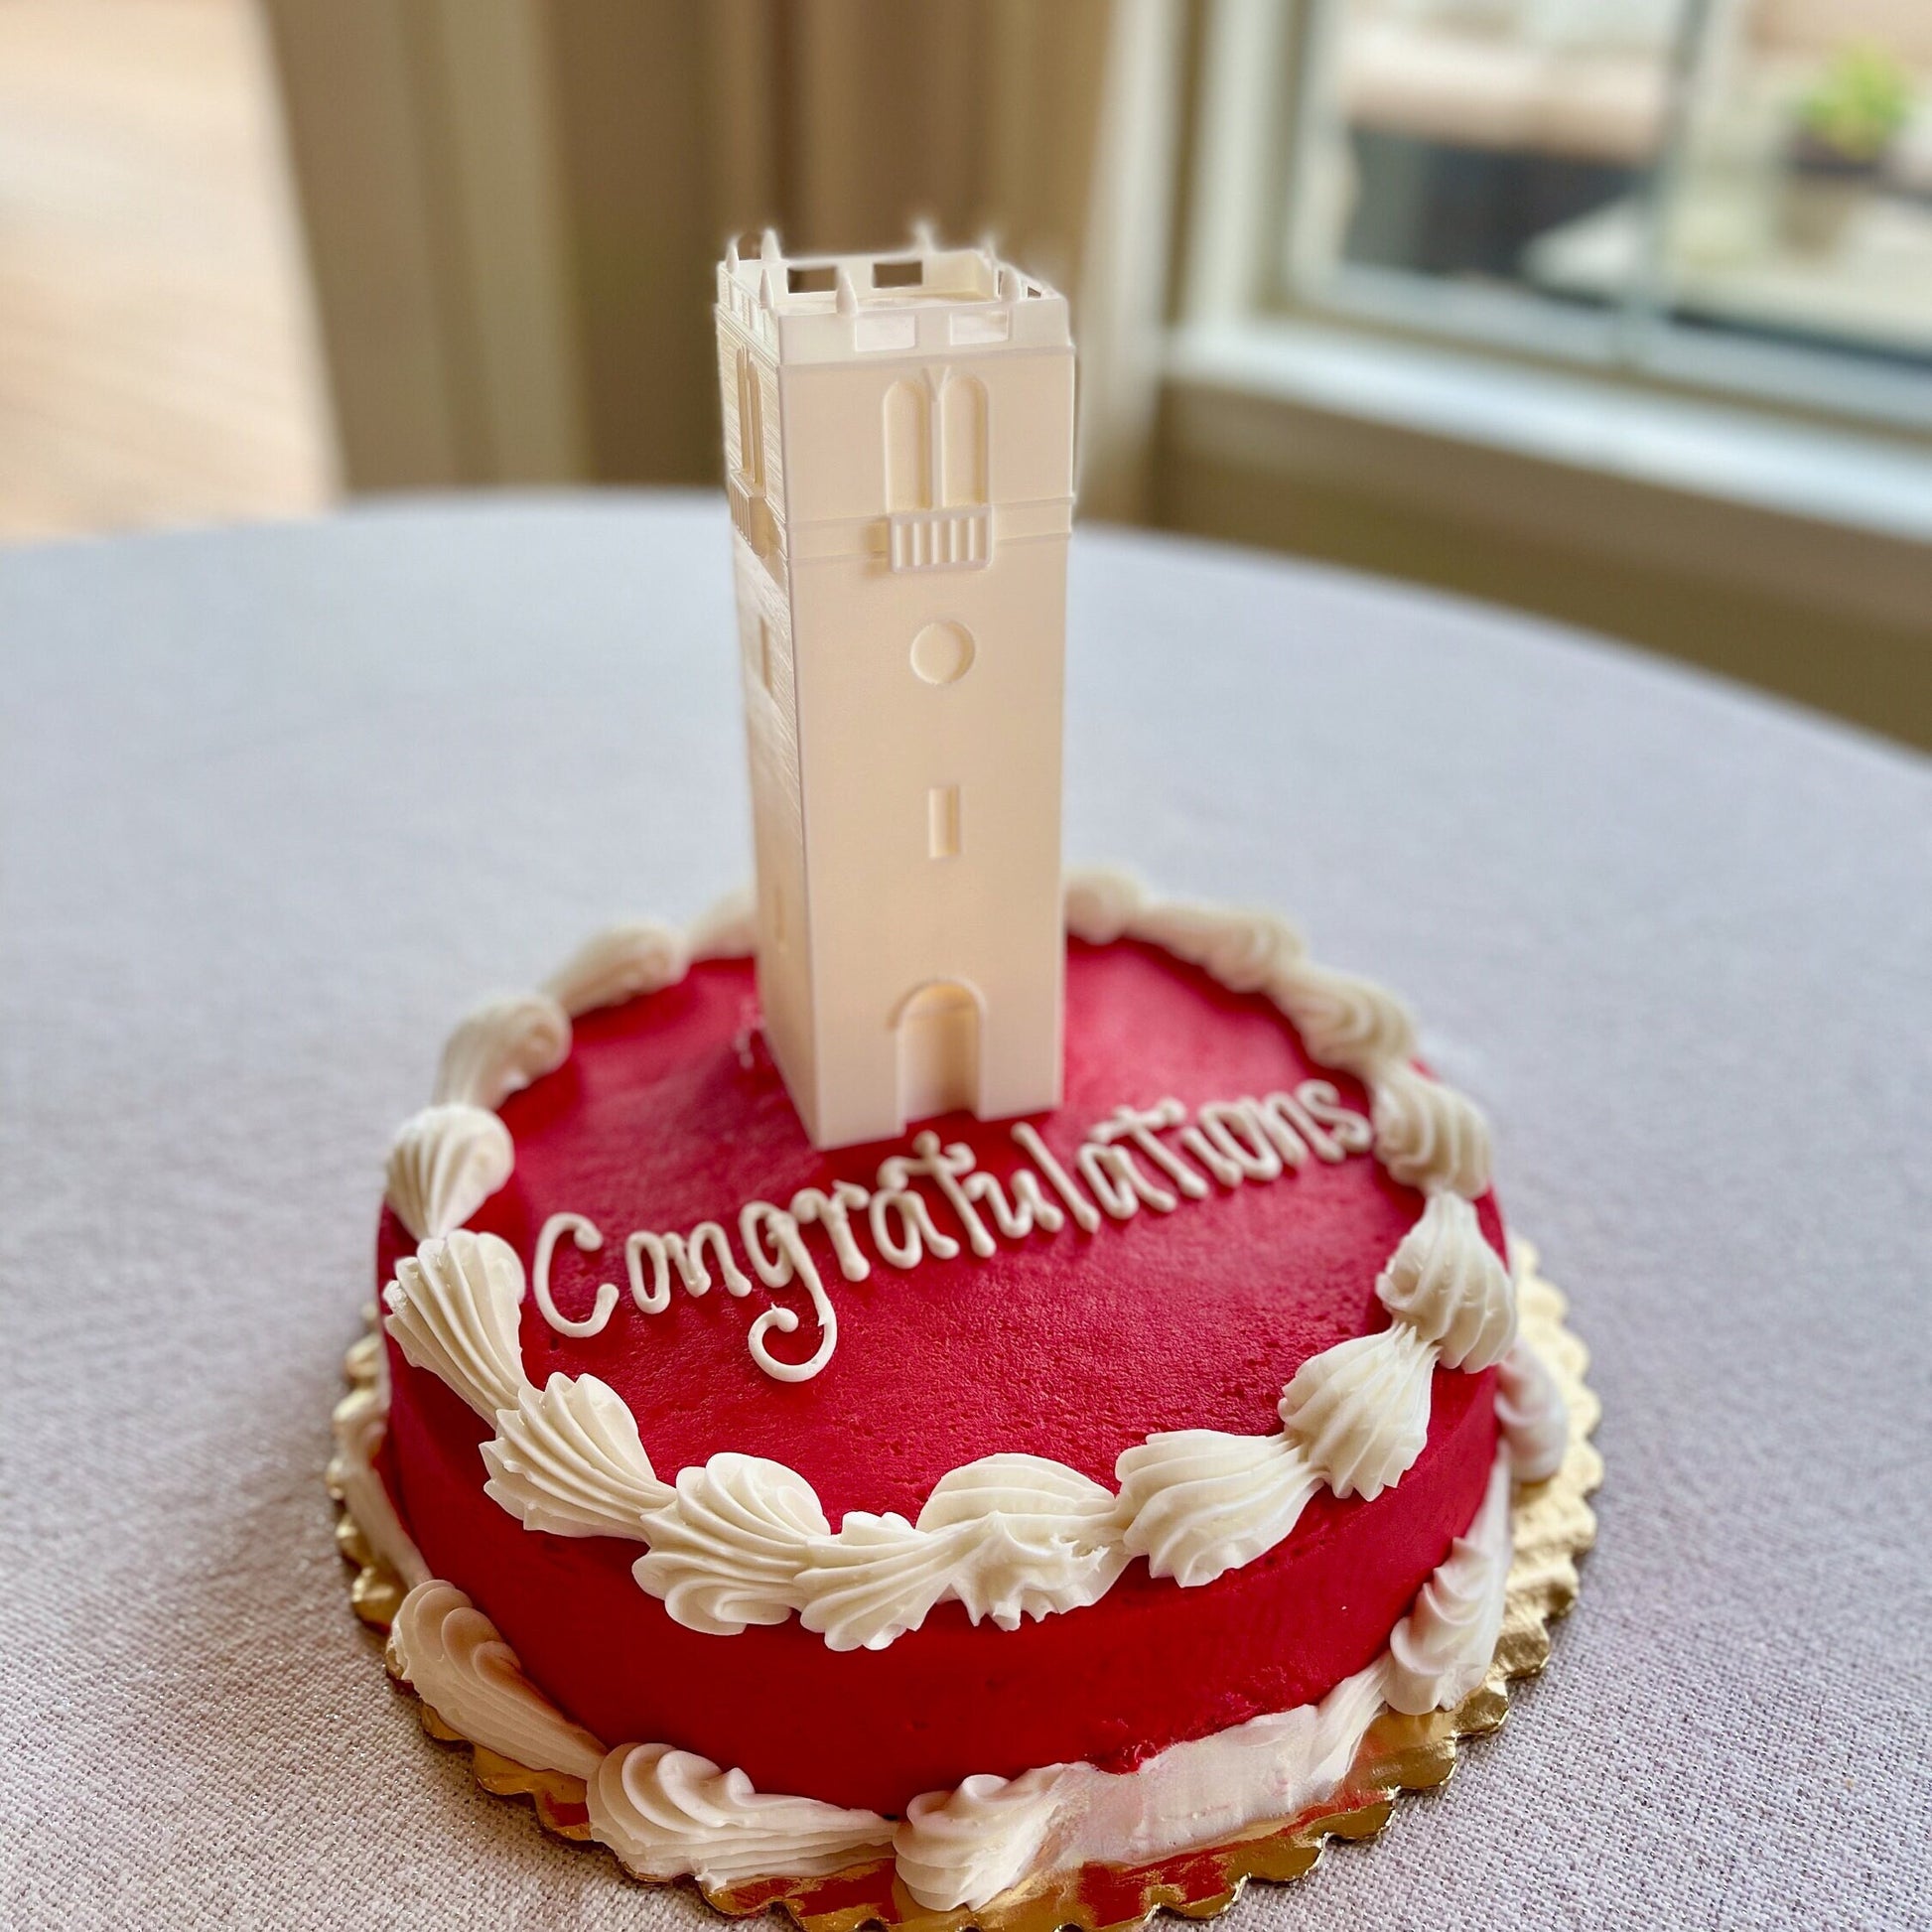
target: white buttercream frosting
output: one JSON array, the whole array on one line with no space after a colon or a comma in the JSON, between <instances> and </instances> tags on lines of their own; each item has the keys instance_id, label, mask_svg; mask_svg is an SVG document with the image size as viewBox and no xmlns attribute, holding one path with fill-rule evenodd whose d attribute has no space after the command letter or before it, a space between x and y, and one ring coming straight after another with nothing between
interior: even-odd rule
<instances>
[{"instance_id":1,"label":"white buttercream frosting","mask_svg":"<svg viewBox=\"0 0 1932 1932\"><path fill-rule=\"evenodd\" d=\"M519 1341L519 1310L525 1287L523 1269L514 1251L497 1236L460 1230L444 1239L424 1240L415 1257L403 1258L384 1293L385 1326L411 1364L436 1375L482 1417L492 1420L499 1410L513 1409L524 1384Z\"/></svg>"},{"instance_id":2,"label":"white buttercream frosting","mask_svg":"<svg viewBox=\"0 0 1932 1932\"><path fill-rule=\"evenodd\" d=\"M756 949L756 897L749 887L737 889L721 897L694 921L688 931L689 956L693 961L750 956Z\"/></svg>"},{"instance_id":3,"label":"white buttercream frosting","mask_svg":"<svg viewBox=\"0 0 1932 1932\"><path fill-rule=\"evenodd\" d=\"M1323 1065L1343 1069L1367 1081L1407 1064L1417 1050L1415 1022L1408 1008L1397 996L1372 982L1299 959L1279 970L1268 989L1298 1030L1311 1056Z\"/></svg>"},{"instance_id":4,"label":"white buttercream frosting","mask_svg":"<svg viewBox=\"0 0 1932 1932\"><path fill-rule=\"evenodd\" d=\"M1445 1368L1480 1372L1499 1361L1515 1335L1516 1312L1513 1283L1508 1269L1481 1232L1473 1206L1459 1194L1443 1191L1431 1196L1422 1216L1400 1243L1378 1280L1375 1293L1390 1312L1436 1348Z\"/></svg>"},{"instance_id":5,"label":"white buttercream frosting","mask_svg":"<svg viewBox=\"0 0 1932 1932\"><path fill-rule=\"evenodd\" d=\"M481 1447L490 1477L484 1491L530 1529L568 1536L615 1535L640 1539L643 1513L669 1502L674 1491L656 1477L630 1411L614 1391L596 1377L553 1374L541 1391L524 1382L514 1403L496 1413L497 1438Z\"/></svg>"},{"instance_id":6,"label":"white buttercream frosting","mask_svg":"<svg viewBox=\"0 0 1932 1932\"><path fill-rule=\"evenodd\" d=\"M1462 1094L1409 1068L1397 1068L1377 1078L1372 1091L1372 1114L1378 1157L1394 1178L1428 1193L1448 1189L1472 1200L1487 1190L1490 1178L1490 1147L1487 1123L1480 1110Z\"/></svg>"},{"instance_id":7,"label":"white buttercream frosting","mask_svg":"<svg viewBox=\"0 0 1932 1932\"><path fill-rule=\"evenodd\" d=\"M514 1168L514 1148L508 1131L494 1113L466 1103L456 1102L429 1106L409 1118L397 1132L387 1163L385 1197L406 1228L418 1241L453 1232L505 1183Z\"/></svg>"},{"instance_id":8,"label":"white buttercream frosting","mask_svg":"<svg viewBox=\"0 0 1932 1932\"><path fill-rule=\"evenodd\" d=\"M637 1876L660 1879L691 1875L719 1887L774 1873L797 1878L831 1873L883 1854L892 1843L893 1825L875 1813L841 1808L810 1799L758 1793L743 1770L723 1770L707 1758L659 1744L630 1744L610 1752L589 1782L588 1803L592 1832Z\"/></svg>"},{"instance_id":9,"label":"white buttercream frosting","mask_svg":"<svg viewBox=\"0 0 1932 1932\"><path fill-rule=\"evenodd\" d=\"M727 1451L679 1472L671 1499L643 1517L649 1552L632 1567L638 1585L663 1600L674 1621L710 1634L734 1634L751 1624L778 1623L801 1606L799 1583L812 1539L828 1537L831 1529L815 1494L803 1477L776 1461Z\"/></svg>"},{"instance_id":10,"label":"white buttercream frosting","mask_svg":"<svg viewBox=\"0 0 1932 1932\"><path fill-rule=\"evenodd\" d=\"M1322 1700L1169 1748L1128 1773L1107 1773L1085 1763L1050 1767L1011 1779L972 1777L952 1792L914 1799L894 1837L899 1876L915 1899L929 1910L976 1909L1010 1887L1044 1873L1094 1863L1138 1864L1184 1848L1223 1840L1259 1821L1295 1816L1329 1795L1345 1775L1369 1725L1381 1712L1386 1658L1342 1681Z\"/></svg>"},{"instance_id":11,"label":"white buttercream frosting","mask_svg":"<svg viewBox=\"0 0 1932 1932\"><path fill-rule=\"evenodd\" d=\"M716 1887L763 1877L810 1877L857 1866L890 1850L906 1890L927 1910L976 1909L1012 1886L1088 1863L1132 1864L1227 1838L1253 1824L1296 1816L1332 1794L1384 1704L1412 1713L1454 1706L1483 1680L1495 1650L1511 1554L1510 1455L1501 1450L1480 1510L1372 1664L1339 1683L1320 1701L1168 1748L1129 1773L1106 1773L1086 1764L1045 1766L1011 1779L983 1775L913 1800L897 1827L874 1813L756 1791L745 1774L662 1744L622 1744L607 1752L595 1736L563 1716L528 1679L492 1624L452 1585L419 1580L405 1597L390 1633L390 1665L456 1731L512 1761L585 1779L591 1833L638 1875L662 1880L691 1874ZM379 1383L341 1433L341 1486L348 1496L377 1481L372 1463L387 1400ZM398 1523L407 1572L421 1572L421 1560Z\"/></svg>"},{"instance_id":12,"label":"white buttercream frosting","mask_svg":"<svg viewBox=\"0 0 1932 1932\"><path fill-rule=\"evenodd\" d=\"M691 955L684 935L674 928L643 919L615 925L595 935L545 983L544 992L573 1017L663 989L684 979Z\"/></svg>"},{"instance_id":13,"label":"white buttercream frosting","mask_svg":"<svg viewBox=\"0 0 1932 1932\"><path fill-rule=\"evenodd\" d=\"M1503 1617L1512 1550L1510 1459L1506 1451L1497 1457L1483 1502L1473 1522L1424 1587L1412 1607L1391 1634L1384 1697L1395 1710L1411 1715L1454 1707L1483 1681L1493 1659Z\"/></svg>"},{"instance_id":14,"label":"white buttercream frosting","mask_svg":"<svg viewBox=\"0 0 1932 1932\"><path fill-rule=\"evenodd\" d=\"M1205 1585L1227 1571L1250 1563L1289 1535L1320 1481L1302 1447L1283 1436L1247 1437L1202 1430L1158 1434L1120 1455L1116 1468L1122 1510L1127 1519L1125 1547L1133 1555L1146 1555L1153 1577L1173 1577L1181 1587Z\"/></svg>"},{"instance_id":15,"label":"white buttercream frosting","mask_svg":"<svg viewBox=\"0 0 1932 1932\"><path fill-rule=\"evenodd\" d=\"M1285 1430L1338 1498L1358 1494L1370 1500L1397 1481L1419 1456L1427 1439L1434 1352L1426 1342L1399 1321L1383 1331L1342 1342L1307 1360L1290 1382L1279 1404Z\"/></svg>"},{"instance_id":16,"label":"white buttercream frosting","mask_svg":"<svg viewBox=\"0 0 1932 1932\"><path fill-rule=\"evenodd\" d=\"M1064 918L1068 933L1093 945L1110 944L1124 936L1132 920L1149 898L1148 891L1134 875L1122 869L1099 868L1068 874L1063 887Z\"/></svg>"},{"instance_id":17,"label":"white buttercream frosting","mask_svg":"<svg viewBox=\"0 0 1932 1932\"><path fill-rule=\"evenodd\" d=\"M478 1009L459 1025L444 1048L433 1098L437 1104L460 1102L483 1110L494 1110L505 1098L563 1064L573 1041L569 1018L557 1001L544 993L502 996Z\"/></svg>"},{"instance_id":18,"label":"white buttercream frosting","mask_svg":"<svg viewBox=\"0 0 1932 1932\"><path fill-rule=\"evenodd\" d=\"M396 1612L388 1639L388 1666L450 1726L472 1741L531 1769L550 1769L589 1780L606 1756L604 1747L590 1731L568 1720L525 1678L514 1652L465 1593L443 1581L429 1580L412 1587Z\"/></svg>"},{"instance_id":19,"label":"white buttercream frosting","mask_svg":"<svg viewBox=\"0 0 1932 1932\"><path fill-rule=\"evenodd\" d=\"M1271 985L1285 964L1300 957L1305 945L1299 933L1286 919L1269 911L1199 905L1179 900L1145 903L1132 924L1133 935L1161 946L1174 956L1202 968L1219 983L1236 992L1255 992Z\"/></svg>"},{"instance_id":20,"label":"white buttercream frosting","mask_svg":"<svg viewBox=\"0 0 1932 1932\"><path fill-rule=\"evenodd\" d=\"M1026 1454L1002 1454L949 1471L934 1488L914 1525L896 1515L847 1514L839 1535L813 1541L799 1585L804 1625L823 1634L831 1649L882 1648L921 1623L932 1606L946 1597L961 1601L974 1624L988 1617L1002 1629L1096 1601L1112 1586L1129 1559L1120 1539L1119 1499L1103 1486L1056 1462Z\"/></svg>"},{"instance_id":21,"label":"white buttercream frosting","mask_svg":"<svg viewBox=\"0 0 1932 1932\"><path fill-rule=\"evenodd\" d=\"M1526 1483L1546 1480L1560 1469L1569 1446L1569 1419L1566 1402L1544 1361L1520 1334L1501 1359L1496 1407L1503 1438L1511 1457L1516 1479Z\"/></svg>"},{"instance_id":22,"label":"white buttercream frosting","mask_svg":"<svg viewBox=\"0 0 1932 1932\"><path fill-rule=\"evenodd\" d=\"M983 1773L968 1778L952 1791L928 1793L912 1799L893 1838L897 1875L917 1902L929 1909L978 1908L1029 1875L1039 1864L1044 1840L1059 1808L1062 1783L1085 1767L1055 1766L1033 1770L1009 1780Z\"/></svg>"},{"instance_id":23,"label":"white buttercream frosting","mask_svg":"<svg viewBox=\"0 0 1932 1932\"><path fill-rule=\"evenodd\" d=\"M333 1421L337 1451L330 1464L329 1478L377 1561L391 1570L406 1588L427 1581L430 1572L403 1526L373 1461L386 1427L388 1403L386 1390L379 1386L356 1388L337 1406Z\"/></svg>"}]
</instances>

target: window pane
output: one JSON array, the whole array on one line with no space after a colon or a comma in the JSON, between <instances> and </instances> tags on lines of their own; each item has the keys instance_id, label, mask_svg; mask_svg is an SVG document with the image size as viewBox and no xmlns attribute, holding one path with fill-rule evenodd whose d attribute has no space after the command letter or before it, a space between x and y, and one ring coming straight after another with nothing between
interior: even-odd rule
<instances>
[{"instance_id":1,"label":"window pane","mask_svg":"<svg viewBox=\"0 0 1932 1932\"><path fill-rule=\"evenodd\" d=\"M1290 287L1301 301L1375 313L1417 328L1648 366L1682 379L1846 408L1903 422L1932 421L1932 0L1320 0L1311 9L1291 205Z\"/></svg>"},{"instance_id":2,"label":"window pane","mask_svg":"<svg viewBox=\"0 0 1932 1932\"><path fill-rule=\"evenodd\" d=\"M1754 0L1717 8L1700 67L1682 173L1665 230L1664 287L1672 317L1690 328L1772 345L1825 347L1903 372L1932 372L1932 6L1921 0Z\"/></svg>"},{"instance_id":3,"label":"window pane","mask_svg":"<svg viewBox=\"0 0 1932 1932\"><path fill-rule=\"evenodd\" d=\"M1303 293L1351 295L1399 303L1423 297L1419 283L1449 284L1428 294L1428 312L1447 320L1480 320L1500 293L1536 310L1601 314L1622 304L1629 262L1617 258L1618 275L1552 286L1532 265L1549 236L1621 209L1641 220L1666 139L1680 0L1326 0L1314 22L1296 207L1296 266Z\"/></svg>"}]
</instances>

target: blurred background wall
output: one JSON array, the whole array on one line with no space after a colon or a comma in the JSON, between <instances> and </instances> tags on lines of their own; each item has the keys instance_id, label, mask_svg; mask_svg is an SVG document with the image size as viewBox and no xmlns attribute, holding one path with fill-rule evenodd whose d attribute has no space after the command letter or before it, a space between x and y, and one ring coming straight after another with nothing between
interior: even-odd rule
<instances>
[{"instance_id":1,"label":"blurred background wall","mask_svg":"<svg viewBox=\"0 0 1932 1932\"><path fill-rule=\"evenodd\" d=\"M983 234L1071 294L1080 345L1082 510L1293 550L1569 618L1932 747L1932 13L1918 0L0 0L0 535L305 510L346 490L717 481L708 274L726 235L777 225L792 250L893 243L920 216L953 237Z\"/></svg>"}]
</instances>

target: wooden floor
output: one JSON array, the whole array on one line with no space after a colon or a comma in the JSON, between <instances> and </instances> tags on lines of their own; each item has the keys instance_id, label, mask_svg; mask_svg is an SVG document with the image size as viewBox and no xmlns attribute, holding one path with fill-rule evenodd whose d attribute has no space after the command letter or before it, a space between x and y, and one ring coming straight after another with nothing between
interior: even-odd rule
<instances>
[{"instance_id":1,"label":"wooden floor","mask_svg":"<svg viewBox=\"0 0 1932 1932\"><path fill-rule=\"evenodd\" d=\"M332 495L327 416L307 312L304 273L259 27L247 0L0 0L0 541L313 511Z\"/></svg>"}]
</instances>

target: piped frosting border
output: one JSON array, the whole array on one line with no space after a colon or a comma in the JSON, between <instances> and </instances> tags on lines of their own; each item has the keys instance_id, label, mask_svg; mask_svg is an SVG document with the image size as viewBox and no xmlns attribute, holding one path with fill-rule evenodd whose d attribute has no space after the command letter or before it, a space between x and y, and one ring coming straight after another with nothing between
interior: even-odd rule
<instances>
[{"instance_id":1,"label":"piped frosting border","mask_svg":"<svg viewBox=\"0 0 1932 1932\"><path fill-rule=\"evenodd\" d=\"M1382 1712L1457 1714L1439 1730L1450 1758L1457 1732L1494 1726L1502 1707L1484 1688L1541 1667L1547 1653L1544 1618L1567 1611L1576 1591L1575 1560L1594 1537L1585 1497L1600 1478L1600 1462L1587 1441L1597 1411L1581 1380L1584 1352L1561 1326L1562 1301L1545 1284L1524 1280L1546 1357L1521 1336L1512 1346L1497 1401L1502 1433L1497 1463L1479 1512L1371 1665L1313 1704L1168 1749L1129 1774L1108 1774L1085 1765L1045 1766L1013 1779L978 1777L913 1802L898 1822L798 1797L758 1793L742 1773L660 1744L604 1745L561 1714L528 1679L490 1622L456 1587L429 1577L373 1466L388 1403L380 1351L350 1351L355 1387L338 1408L331 1487L345 1505L344 1552L360 1565L356 1606L369 1621L389 1624L388 1667L436 1716L438 1729L501 1758L582 1796L582 1834L611 1848L633 1874L658 1880L692 1875L720 1903L754 1882L798 1881L883 1862L927 1910L977 1909L1051 1874L1097 1863L1140 1864L1316 1807L1338 1789ZM1446 1775L1447 1761L1410 1779L1420 1785ZM1517 1273L1527 1279L1534 1257L1519 1243Z\"/></svg>"},{"instance_id":2,"label":"piped frosting border","mask_svg":"<svg viewBox=\"0 0 1932 1932\"><path fill-rule=\"evenodd\" d=\"M674 985L697 959L743 955L752 939L744 900L726 900L688 934L637 921L593 938L537 993L496 998L462 1022L445 1048L431 1105L402 1125L389 1158L387 1200L420 1243L385 1290L385 1326L411 1364L439 1376L497 1432L483 1448L489 1496L534 1532L623 1537L647 1545L632 1573L680 1624L718 1635L797 1616L836 1650L889 1646L948 1598L1002 1627L1097 1602L1135 1556L1182 1587L1204 1585L1281 1543L1318 1487L1370 1499L1398 1481L1426 1445L1434 1367L1476 1372L1506 1361L1517 1329L1511 1274L1480 1233L1472 1203L1489 1186L1489 1131L1473 1103L1414 1068L1415 1025L1404 1004L1375 984L1313 964L1298 932L1278 915L1161 899L1122 872L1070 876L1065 892L1068 933L1098 945L1129 937L1160 946L1235 991L1270 997L1319 1065L1354 1074L1370 1092L1375 1154L1394 1177L1423 1191L1426 1206L1376 1283L1391 1324L1308 1359L1281 1392L1281 1432L1258 1438L1198 1429L1155 1435L1118 1458L1118 1494L1065 1465L1028 1454L990 1454L945 1475L914 1520L853 1511L835 1532L804 1477L778 1462L725 1450L662 1481L621 1399L596 1377L552 1375L540 1390L523 1376L518 1333L525 1271L507 1243L460 1227L511 1173L515 1150L494 1108L569 1057L572 1017ZM548 1306L544 1264L569 1215L555 1215L539 1244L537 1293L551 1325L575 1330ZM795 1265L751 1238L747 1248L769 1288L791 1281ZM590 1321L601 1325L620 1291L604 1283ZM797 1318L774 1305L763 1324Z\"/></svg>"}]
</instances>

